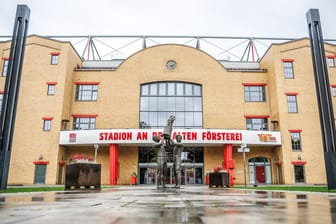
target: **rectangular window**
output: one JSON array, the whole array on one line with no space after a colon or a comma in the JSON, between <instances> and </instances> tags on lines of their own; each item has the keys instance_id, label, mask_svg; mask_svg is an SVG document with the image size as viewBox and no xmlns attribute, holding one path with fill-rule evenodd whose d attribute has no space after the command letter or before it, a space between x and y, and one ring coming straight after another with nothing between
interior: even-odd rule
<instances>
[{"instance_id":1,"label":"rectangular window","mask_svg":"<svg viewBox=\"0 0 336 224\"><path fill-rule=\"evenodd\" d=\"M0 113L2 109L3 97L4 96L3 92L0 92Z\"/></svg>"},{"instance_id":2,"label":"rectangular window","mask_svg":"<svg viewBox=\"0 0 336 224\"><path fill-rule=\"evenodd\" d=\"M51 129L51 120L44 120L43 125L43 131L50 131Z\"/></svg>"},{"instance_id":3,"label":"rectangular window","mask_svg":"<svg viewBox=\"0 0 336 224\"><path fill-rule=\"evenodd\" d=\"M48 95L54 95L55 93L55 84L48 84L47 96Z\"/></svg>"},{"instance_id":4,"label":"rectangular window","mask_svg":"<svg viewBox=\"0 0 336 224\"><path fill-rule=\"evenodd\" d=\"M291 143L293 152L294 151L301 151L301 137L300 132L292 132L290 133L291 139Z\"/></svg>"},{"instance_id":5,"label":"rectangular window","mask_svg":"<svg viewBox=\"0 0 336 224\"><path fill-rule=\"evenodd\" d=\"M2 76L5 77L7 76L8 66L9 62L10 61L6 59L5 61L4 59L3 65Z\"/></svg>"},{"instance_id":6,"label":"rectangular window","mask_svg":"<svg viewBox=\"0 0 336 224\"><path fill-rule=\"evenodd\" d=\"M268 123L267 118L246 118L246 129L249 130L268 130Z\"/></svg>"},{"instance_id":7,"label":"rectangular window","mask_svg":"<svg viewBox=\"0 0 336 224\"><path fill-rule=\"evenodd\" d=\"M331 67L335 67L334 57L329 57L327 58L328 64L328 66Z\"/></svg>"},{"instance_id":8,"label":"rectangular window","mask_svg":"<svg viewBox=\"0 0 336 224\"><path fill-rule=\"evenodd\" d=\"M244 91L245 101L248 102L264 102L266 101L265 94L265 86L244 86Z\"/></svg>"},{"instance_id":9,"label":"rectangular window","mask_svg":"<svg viewBox=\"0 0 336 224\"><path fill-rule=\"evenodd\" d=\"M336 87L332 87L332 96L335 97L336 97Z\"/></svg>"},{"instance_id":10,"label":"rectangular window","mask_svg":"<svg viewBox=\"0 0 336 224\"><path fill-rule=\"evenodd\" d=\"M79 101L95 101L97 100L98 86L99 85L93 84L95 85L91 85L83 84L85 85L79 84L81 85L77 85L76 94L76 100Z\"/></svg>"},{"instance_id":11,"label":"rectangular window","mask_svg":"<svg viewBox=\"0 0 336 224\"><path fill-rule=\"evenodd\" d=\"M296 113L298 112L297 103L297 99L296 95L287 95L287 96L288 112L291 113Z\"/></svg>"},{"instance_id":12,"label":"rectangular window","mask_svg":"<svg viewBox=\"0 0 336 224\"><path fill-rule=\"evenodd\" d=\"M58 63L59 55L52 54L51 57L51 64L53 65L57 65Z\"/></svg>"},{"instance_id":13,"label":"rectangular window","mask_svg":"<svg viewBox=\"0 0 336 224\"><path fill-rule=\"evenodd\" d=\"M73 125L73 129L76 130L90 130L95 129L96 125L96 118L94 117L75 117L74 120Z\"/></svg>"},{"instance_id":14,"label":"rectangular window","mask_svg":"<svg viewBox=\"0 0 336 224\"><path fill-rule=\"evenodd\" d=\"M284 61L283 64L284 71L284 75L286 79L294 79L293 63L292 61Z\"/></svg>"}]
</instances>

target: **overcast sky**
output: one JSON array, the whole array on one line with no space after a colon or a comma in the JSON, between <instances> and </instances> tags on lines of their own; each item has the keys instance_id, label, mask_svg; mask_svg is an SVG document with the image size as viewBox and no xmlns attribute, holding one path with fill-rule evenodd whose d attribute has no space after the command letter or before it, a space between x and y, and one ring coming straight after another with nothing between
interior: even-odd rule
<instances>
[{"instance_id":1,"label":"overcast sky","mask_svg":"<svg viewBox=\"0 0 336 224\"><path fill-rule=\"evenodd\" d=\"M31 10L28 34L49 35L170 35L215 36L293 37L299 38L308 36L306 13L311 8L319 8L324 38L336 39L336 0L283 0L279 1L263 0L145 0L58 0L54 1L46 0L0 0L0 36L12 34L13 26L17 4L27 4Z\"/></svg>"}]
</instances>

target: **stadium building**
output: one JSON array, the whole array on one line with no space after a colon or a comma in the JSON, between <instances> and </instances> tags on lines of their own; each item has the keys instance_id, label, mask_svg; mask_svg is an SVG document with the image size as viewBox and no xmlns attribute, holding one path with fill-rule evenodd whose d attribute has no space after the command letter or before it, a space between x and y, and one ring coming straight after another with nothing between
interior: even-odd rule
<instances>
[{"instance_id":1,"label":"stadium building","mask_svg":"<svg viewBox=\"0 0 336 224\"><path fill-rule=\"evenodd\" d=\"M136 171L138 184L154 184L156 166L152 135L160 135L170 114L177 117L173 127L173 137L180 133L183 137L184 149L182 153L183 165L182 179L184 184L204 184L206 174L217 167L224 167L231 175L231 181L237 184L244 184L244 175L248 184L326 184L326 175L310 45L308 38L272 44L258 62L240 62L216 59L207 53L197 48L179 44L167 44L145 47L124 60L92 61L83 60L70 42L32 35L27 39L8 180L8 185L41 183L50 184L64 184L65 168L77 155L94 157L95 146L98 150L96 161L101 164L101 184L129 184L131 174ZM336 45L325 43L332 96L336 96L336 71L335 67ZM2 41L0 45L0 94L4 94L4 86L9 57L10 41ZM173 180L172 164L168 163L169 175L166 181L171 184ZM249 148L243 160L242 146Z\"/></svg>"}]
</instances>

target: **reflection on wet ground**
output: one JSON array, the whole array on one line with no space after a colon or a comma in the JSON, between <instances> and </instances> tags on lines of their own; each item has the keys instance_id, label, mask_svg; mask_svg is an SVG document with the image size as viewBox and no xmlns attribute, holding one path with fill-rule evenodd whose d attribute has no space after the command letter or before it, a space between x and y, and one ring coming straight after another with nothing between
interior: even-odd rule
<instances>
[{"instance_id":1,"label":"reflection on wet ground","mask_svg":"<svg viewBox=\"0 0 336 224\"><path fill-rule=\"evenodd\" d=\"M122 186L113 189L98 191L76 191L37 193L5 194L0 194L0 223L81 223L166 223L274 223L302 223L306 224L313 223L336 223L336 194L319 193L285 192L225 189L218 188L214 189L206 186L190 186L179 189L162 189L158 190L153 186Z\"/></svg>"}]
</instances>

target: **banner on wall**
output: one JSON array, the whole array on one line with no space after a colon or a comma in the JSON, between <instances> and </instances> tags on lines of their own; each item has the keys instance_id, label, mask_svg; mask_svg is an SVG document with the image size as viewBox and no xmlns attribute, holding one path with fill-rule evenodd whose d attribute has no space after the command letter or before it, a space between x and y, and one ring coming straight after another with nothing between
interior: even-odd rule
<instances>
[{"instance_id":1,"label":"banner on wall","mask_svg":"<svg viewBox=\"0 0 336 224\"><path fill-rule=\"evenodd\" d=\"M281 145L281 137L280 132L270 131L241 130L213 129L174 129L172 135L172 139L175 139L176 135L182 135L184 145L211 145L234 144L241 144L243 143L251 145ZM152 145L153 143L152 137L156 135L160 136L162 133L162 129L100 129L96 130L84 130L62 131L60 133L59 145L80 145L103 144L137 145Z\"/></svg>"}]
</instances>

